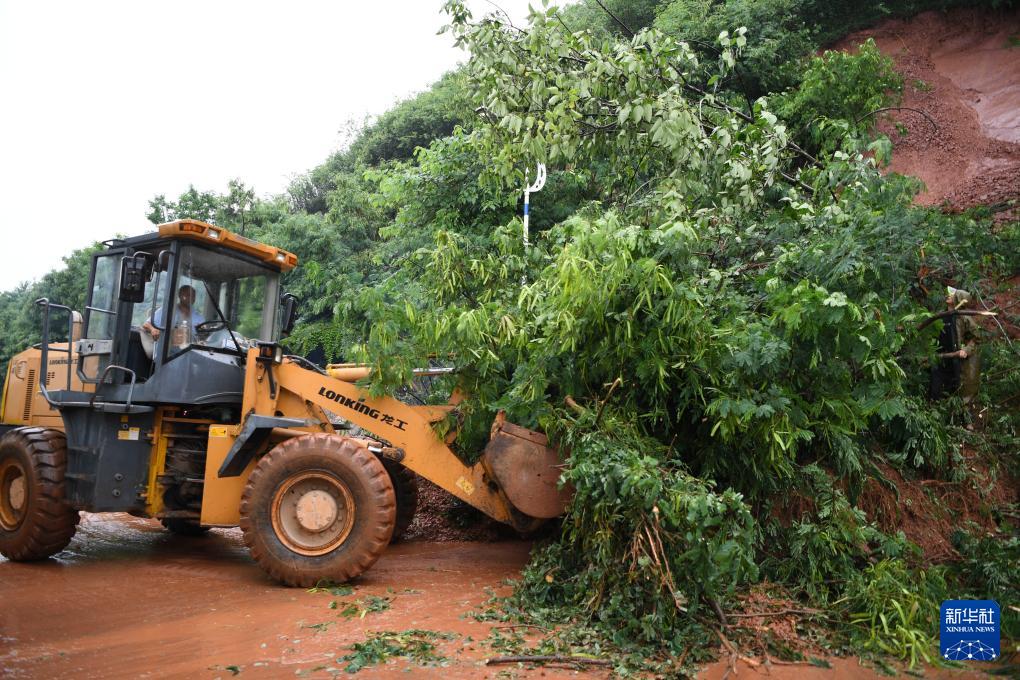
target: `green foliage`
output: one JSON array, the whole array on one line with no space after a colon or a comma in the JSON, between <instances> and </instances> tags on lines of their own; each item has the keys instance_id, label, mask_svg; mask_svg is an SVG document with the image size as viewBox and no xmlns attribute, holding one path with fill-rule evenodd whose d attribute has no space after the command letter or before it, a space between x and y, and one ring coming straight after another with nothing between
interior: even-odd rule
<instances>
[{"instance_id":1,"label":"green foliage","mask_svg":"<svg viewBox=\"0 0 1020 680\"><path fill-rule=\"evenodd\" d=\"M363 130L352 143L347 152L367 167L375 166L384 161L403 160L411 158L419 147L426 147L434 140L449 136L457 125L467 124L474 118L470 105L470 99L461 73L451 71L427 90L398 104L381 115Z\"/></svg>"},{"instance_id":2,"label":"green foliage","mask_svg":"<svg viewBox=\"0 0 1020 680\"><path fill-rule=\"evenodd\" d=\"M360 598L354 602L349 603L339 610L339 615L344 618L358 618L362 619L370 613L375 613L387 610L389 609L393 598L390 598L370 595L364 598Z\"/></svg>"},{"instance_id":3,"label":"green foliage","mask_svg":"<svg viewBox=\"0 0 1020 680\"><path fill-rule=\"evenodd\" d=\"M388 631L379 631L370 633L365 641L355 643L350 646L350 653L337 658L337 663L344 664L343 671L347 673L356 673L368 667L386 663L390 658L403 658L420 665L430 666L444 664L445 658L437 652L435 641L456 639L456 634L417 629L398 632Z\"/></svg>"},{"instance_id":4,"label":"green foliage","mask_svg":"<svg viewBox=\"0 0 1020 680\"><path fill-rule=\"evenodd\" d=\"M309 594L326 593L336 596L344 596L352 594L354 591L353 587L347 584L341 584L328 580L321 580L313 587L306 590Z\"/></svg>"},{"instance_id":5,"label":"green foliage","mask_svg":"<svg viewBox=\"0 0 1020 680\"><path fill-rule=\"evenodd\" d=\"M953 536L953 546L961 555L961 561L953 566L952 574L955 580L954 599L991 599L1000 603L1002 617L1000 629L1004 637L1013 640L1020 640L1020 613L1014 603L1020 602L1020 573L1016 567L1020 562L1020 531L1013 529L1012 533L1005 531L994 533L982 531L979 527L972 525L964 529L958 529Z\"/></svg>"},{"instance_id":6,"label":"green foliage","mask_svg":"<svg viewBox=\"0 0 1020 680\"><path fill-rule=\"evenodd\" d=\"M801 82L805 62L812 54L855 31L873 26L886 18L909 17L928 10L946 10L953 7L982 5L994 7L1004 4L999 0L983 0L979 4L969 0L896 0L892 2L876 2L872 0L846 0L839 2L824 0L673 0L660 3L656 9L655 27L670 35L689 42L703 58L714 58L717 52L714 41L721 31L731 31L740 26L748 27L749 50L735 76L724 84L749 99L797 87Z\"/></svg>"},{"instance_id":7,"label":"green foliage","mask_svg":"<svg viewBox=\"0 0 1020 680\"><path fill-rule=\"evenodd\" d=\"M868 520L861 509L852 506L842 491L835 486L833 477L817 466L807 466L802 471L797 496L810 502L810 511L792 518L787 528L774 521L766 530L767 536L763 569L774 581L797 585L813 600L823 602L832 601L834 593L840 592L842 583L855 577L868 560L879 556L898 557L908 549L903 534L893 537L887 536Z\"/></svg>"},{"instance_id":8,"label":"green foliage","mask_svg":"<svg viewBox=\"0 0 1020 680\"><path fill-rule=\"evenodd\" d=\"M474 23L460 4L451 1L452 32L473 54L465 70L486 119L420 151L415 161L371 173L396 220L380 232L399 267L359 301L367 326L357 354L374 365L373 391L399 390L430 356L453 356L460 386L472 398L460 409L465 425L459 444L465 459L476 457L497 409L523 425L545 429L569 455L565 474L577 491L559 539L536 554L519 592L522 600L583 619L618 644L680 641L703 630L708 601L723 601L741 584L755 578L757 558L770 574L817 600L831 601L870 560L912 554L904 537L883 535L852 501L882 459L945 475L960 434L939 422L921 398L938 328L917 329L927 304L939 304L932 270L968 285L1009 265L1016 237L1008 228L977 244L972 217L949 217L911 206L916 183L882 176L862 153L827 148L813 165L789 145L787 126L764 99L754 103L753 117L732 107L728 98L684 84L732 75L747 44L745 30L720 35L718 56L708 64L683 43L652 29L617 43L588 31L568 31L551 10L536 12L526 33L489 19ZM567 217L543 229L526 251L511 201L535 160L581 190L554 198L577 201ZM868 45L860 58L821 58L801 106L819 116L827 104L816 90L831 71L887 74L888 64ZM805 514L757 533L752 513L776 496L793 492L806 498ZM859 101L824 115L851 116L887 88L871 82ZM573 419L560 406L569 395L588 410Z\"/></svg>"},{"instance_id":9,"label":"green foliage","mask_svg":"<svg viewBox=\"0 0 1020 680\"><path fill-rule=\"evenodd\" d=\"M798 82L801 59L815 49L817 44L812 26L814 22L805 20L806 1L801 0L730 0L719 2L709 0L676 0L661 4L654 26L667 34L691 43L693 48L705 57L714 57L716 39L719 34L743 26L748 28L749 45L738 69L726 84L752 100L769 92L780 91Z\"/></svg>"},{"instance_id":10,"label":"green foliage","mask_svg":"<svg viewBox=\"0 0 1020 680\"><path fill-rule=\"evenodd\" d=\"M557 429L563 433L558 446L571 452L565 480L574 486L575 494L559 541L536 554L524 577L522 596L539 603L568 603L579 608L617 643L637 639L649 644L695 625L697 614L706 601L720 601L731 594L736 586L756 577L757 571L753 561L753 525L750 512L740 495L730 490L719 493L686 472L677 454L639 433L634 426L605 412L599 424L595 412L588 411L577 420L565 418Z\"/></svg>"},{"instance_id":11,"label":"green foliage","mask_svg":"<svg viewBox=\"0 0 1020 680\"><path fill-rule=\"evenodd\" d=\"M797 87L780 96L775 109L813 149L837 149L847 135L858 136L874 127L876 111L898 103L904 80L895 70L893 60L880 52L870 37L855 54L839 51L826 51L822 56L811 59Z\"/></svg>"},{"instance_id":12,"label":"green foliage","mask_svg":"<svg viewBox=\"0 0 1020 680\"><path fill-rule=\"evenodd\" d=\"M600 0L605 9L595 2L581 2L567 5L561 8L557 14L569 31L590 30L604 38L619 38L628 36L625 28L635 31L649 27L654 23L656 14L664 4L661 0ZM617 18L623 25L617 23Z\"/></svg>"},{"instance_id":13,"label":"green foliage","mask_svg":"<svg viewBox=\"0 0 1020 680\"><path fill-rule=\"evenodd\" d=\"M236 178L228 183L228 194L220 195L214 192L200 192L192 185L174 201L167 200L164 195L157 196L149 202L150 210L146 217L150 222L157 224L182 219L195 219L219 225L243 233L253 223L252 212L256 204L255 191Z\"/></svg>"},{"instance_id":14,"label":"green foliage","mask_svg":"<svg viewBox=\"0 0 1020 680\"><path fill-rule=\"evenodd\" d=\"M999 474L1008 474L1015 478L1020 477L1020 356L1015 343L1012 347L1004 343L995 343L985 347L981 357L984 367L982 405L989 409L983 416L984 428L973 444L988 454L988 459Z\"/></svg>"},{"instance_id":15,"label":"green foliage","mask_svg":"<svg viewBox=\"0 0 1020 680\"><path fill-rule=\"evenodd\" d=\"M428 89L415 96L396 104L393 108L355 130L352 141L346 149L334 153L322 164L295 178L288 187L287 195L293 211L313 213L327 213L331 199L343 196L343 183L360 180L366 171L379 164L410 159L419 147L426 147L434 140L447 136L459 125L469 125L474 118L468 100L462 74L454 72L447 74Z\"/></svg>"},{"instance_id":16,"label":"green foliage","mask_svg":"<svg viewBox=\"0 0 1020 680\"><path fill-rule=\"evenodd\" d=\"M950 453L957 445L959 434L950 432L945 411L932 404L923 403L918 397L911 397L899 414L885 422L877 434L886 450L885 457L898 468L911 467L925 470L936 475L950 470Z\"/></svg>"},{"instance_id":17,"label":"green foliage","mask_svg":"<svg viewBox=\"0 0 1020 680\"><path fill-rule=\"evenodd\" d=\"M919 570L910 569L902 559L886 559L869 566L852 578L847 585L844 596L836 603L847 613L853 641L861 648L877 654L886 654L908 663L911 670L923 663L930 664L939 661L938 640L940 604L949 594L941 569Z\"/></svg>"}]
</instances>

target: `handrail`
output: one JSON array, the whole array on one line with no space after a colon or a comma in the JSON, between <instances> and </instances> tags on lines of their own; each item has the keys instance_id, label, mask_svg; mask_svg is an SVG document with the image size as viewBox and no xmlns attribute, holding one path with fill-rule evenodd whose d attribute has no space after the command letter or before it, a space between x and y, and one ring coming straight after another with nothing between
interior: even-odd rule
<instances>
[{"instance_id":1,"label":"handrail","mask_svg":"<svg viewBox=\"0 0 1020 680\"><path fill-rule=\"evenodd\" d=\"M125 406L128 412L130 412L133 393L136 382L136 372L126 367L112 364L106 366L98 381L98 385L89 402L90 408L95 408L95 400L98 395L99 390L104 383L108 373L112 370L120 370L130 375L131 381L129 387Z\"/></svg>"},{"instance_id":2,"label":"handrail","mask_svg":"<svg viewBox=\"0 0 1020 680\"><path fill-rule=\"evenodd\" d=\"M72 347L74 333L73 329L74 319L73 311L70 307L50 302L48 298L43 297L36 300L35 304L44 307L41 344L40 371L42 378L39 383L40 391L44 398L51 407L58 407L58 403L52 399L46 386L46 376L48 372L48 354L51 349L49 337L50 311L54 309L65 310L68 314L68 340L66 349L52 348L53 352L63 352L68 355L67 372L67 391L71 390L71 359L73 355Z\"/></svg>"}]
</instances>

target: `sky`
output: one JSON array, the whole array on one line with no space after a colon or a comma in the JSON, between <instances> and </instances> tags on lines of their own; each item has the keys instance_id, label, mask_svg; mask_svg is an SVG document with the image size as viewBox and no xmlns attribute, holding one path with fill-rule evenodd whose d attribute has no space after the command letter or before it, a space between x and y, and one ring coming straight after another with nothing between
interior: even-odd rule
<instances>
[{"instance_id":1,"label":"sky","mask_svg":"<svg viewBox=\"0 0 1020 680\"><path fill-rule=\"evenodd\" d=\"M174 199L192 183L200 190L225 191L229 180L238 177L264 197L282 192L292 177L312 168L343 144L351 124L385 111L398 101L424 89L467 57L440 28L445 22L440 0L315 1L205 0L88 1L0 0L0 232L5 256L0 264L0 291L43 276L73 250L119 234L136 235L153 229L145 217L149 200L160 193ZM526 25L528 0L496 0L518 26ZM495 10L486 0L467 2L476 17Z\"/></svg>"}]
</instances>

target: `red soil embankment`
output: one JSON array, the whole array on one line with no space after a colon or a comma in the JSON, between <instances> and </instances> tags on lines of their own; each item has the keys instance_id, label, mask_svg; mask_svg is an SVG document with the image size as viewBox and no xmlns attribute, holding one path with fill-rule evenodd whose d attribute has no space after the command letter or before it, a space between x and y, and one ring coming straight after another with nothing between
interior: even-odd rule
<instances>
[{"instance_id":1,"label":"red soil embankment","mask_svg":"<svg viewBox=\"0 0 1020 680\"><path fill-rule=\"evenodd\" d=\"M929 205L946 204L955 211L981 205L1001 205L1020 196L1020 10L1002 11L962 9L945 13L928 12L907 20L892 20L850 35L835 47L850 50L872 36L882 52L893 58L904 79L903 106L925 112L894 111L881 119L879 127L893 140L895 146L890 171L921 178L927 189L918 196L918 203Z\"/></svg>"}]
</instances>

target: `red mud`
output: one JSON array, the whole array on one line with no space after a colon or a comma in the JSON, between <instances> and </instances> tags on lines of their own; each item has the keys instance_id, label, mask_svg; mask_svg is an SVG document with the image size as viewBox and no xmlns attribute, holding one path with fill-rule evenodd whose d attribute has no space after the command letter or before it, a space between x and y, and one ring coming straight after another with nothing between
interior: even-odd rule
<instances>
[{"instance_id":1,"label":"red mud","mask_svg":"<svg viewBox=\"0 0 1020 680\"><path fill-rule=\"evenodd\" d=\"M960 483L931 479L905 479L901 473L890 466L881 463L878 467L883 476L896 487L893 491L872 478L866 482L859 505L866 509L869 519L876 521L885 532L903 531L906 538L920 547L926 560L937 563L957 559L958 555L952 546L951 537L956 530L967 527L972 523L984 529L992 529L995 525L991 518L991 509L1015 504L1020 497L1016 481L1006 476L1004 471L991 471L989 465L967 447L962 452L964 463L974 474Z\"/></svg>"},{"instance_id":2,"label":"red mud","mask_svg":"<svg viewBox=\"0 0 1020 680\"><path fill-rule=\"evenodd\" d=\"M531 544L521 541L481 544L459 543L410 543L394 545L355 585L355 593L341 597L273 584L249 558L237 530L215 530L203 538L184 538L164 532L157 522L120 515L85 515L73 544L56 559L31 565L0 561L0 678L232 677L229 665L239 668L242 678L296 677L331 677L321 666L342 667L334 661L370 631L420 629L458 634L456 640L438 643L440 653L453 659L448 667L419 666L402 659L361 671L359 677L493 678L501 667L486 668L481 661L497 653L478 643L489 635L491 624L477 622L466 613L482 609L490 588L499 588L505 579L517 576L527 560ZM337 614L344 604L369 595L393 598L390 609L347 621ZM572 671L546 669L545 678L575 676ZM305 626L335 622L322 632ZM328 609L332 600L340 601L339 610Z\"/></svg>"},{"instance_id":3,"label":"red mud","mask_svg":"<svg viewBox=\"0 0 1020 680\"><path fill-rule=\"evenodd\" d=\"M402 631L415 628L456 634L455 640L437 642L439 653L448 658L446 666L421 666L401 658L360 671L358 678L527 678L607 677L606 670L577 671L550 667L484 666L484 658L499 654L482 643L494 625L476 621L469 612L481 610L492 589L505 593L504 580L517 576L529 557L530 544L522 541L489 543L407 543L393 546L354 586L354 593L342 597L272 584L248 557L237 530L215 530L203 538L184 538L164 532L157 522L120 515L85 515L73 544L56 559L30 565L0 561L0 678L231 678L235 669L241 678L328 677L344 674L335 659L373 631ZM770 667L773 680L820 678L878 678L882 676L850 659L832 659L833 671L799 665L763 666L759 661L743 659L738 663L742 677L757 677ZM349 620L338 615L345 605L370 595L393 598L389 609ZM709 665L699 677L718 678L726 674L727 660ZM959 674L939 672L938 677L955 678ZM309 628L316 624L328 624L324 631ZM340 607L328 608L335 599Z\"/></svg>"},{"instance_id":4,"label":"red mud","mask_svg":"<svg viewBox=\"0 0 1020 680\"><path fill-rule=\"evenodd\" d=\"M872 36L883 53L892 57L904 78L903 106L923 111L925 115L905 110L893 112L881 120L879 126L895 143L890 170L922 179L928 189L917 198L919 203L929 205L945 204L952 209L964 209L978 205L999 205L1020 197L1020 47L1011 44L1020 32L1020 10L988 11L961 9L946 13L928 12L908 20L891 20L843 39L836 48L851 49ZM905 137L896 130L896 122L907 129Z\"/></svg>"}]
</instances>

